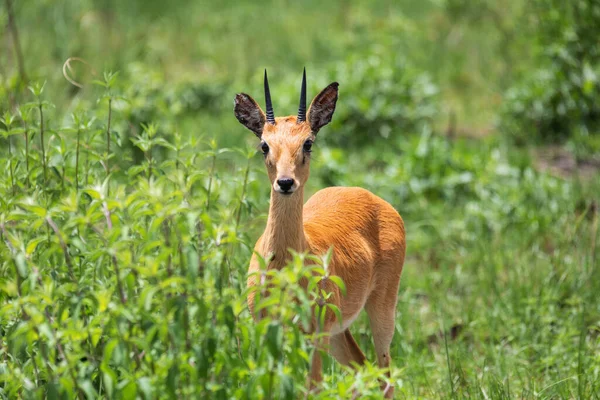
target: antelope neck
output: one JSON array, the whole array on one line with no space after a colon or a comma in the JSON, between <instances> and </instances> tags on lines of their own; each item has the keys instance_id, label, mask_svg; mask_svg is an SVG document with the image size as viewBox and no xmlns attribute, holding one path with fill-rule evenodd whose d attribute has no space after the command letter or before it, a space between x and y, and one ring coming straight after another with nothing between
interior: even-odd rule
<instances>
[{"instance_id":1,"label":"antelope neck","mask_svg":"<svg viewBox=\"0 0 600 400\"><path fill-rule=\"evenodd\" d=\"M291 257L287 249L292 249L298 252L304 252L308 247L303 228L303 189L301 186L293 195L286 196L271 190L271 199L266 229L263 235L262 256L266 258L272 255L272 260L269 266L270 269L281 269Z\"/></svg>"}]
</instances>

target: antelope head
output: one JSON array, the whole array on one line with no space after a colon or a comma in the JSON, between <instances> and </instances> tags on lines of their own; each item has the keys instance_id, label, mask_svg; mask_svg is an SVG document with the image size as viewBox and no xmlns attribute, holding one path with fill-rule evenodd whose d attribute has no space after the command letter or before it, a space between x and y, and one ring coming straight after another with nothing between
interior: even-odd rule
<instances>
[{"instance_id":1,"label":"antelope head","mask_svg":"<svg viewBox=\"0 0 600 400\"><path fill-rule=\"evenodd\" d=\"M309 176L310 158L313 144L320 129L331 121L335 109L338 96L338 82L333 82L320 92L312 101L307 112L306 101L306 74L304 70L301 88L299 107L297 116L275 117L271 100L266 69L264 79L264 88L266 104L266 114L252 97L244 93L237 94L235 98L234 113L239 122L254 133L260 141L259 147L263 154L265 163L272 186L272 191L284 197L290 196L303 187Z\"/></svg>"}]
</instances>

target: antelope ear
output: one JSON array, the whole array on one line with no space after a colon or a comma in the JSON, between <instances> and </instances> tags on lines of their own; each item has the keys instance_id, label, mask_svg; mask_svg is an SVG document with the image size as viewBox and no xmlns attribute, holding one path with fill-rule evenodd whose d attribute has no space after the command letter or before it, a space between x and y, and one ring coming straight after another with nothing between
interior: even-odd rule
<instances>
[{"instance_id":1,"label":"antelope ear","mask_svg":"<svg viewBox=\"0 0 600 400\"><path fill-rule=\"evenodd\" d=\"M234 105L234 113L239 122L245 126L245 127L253 132L259 138L261 137L266 118L264 113L256 101L250 96L244 93L240 93L235 96Z\"/></svg>"},{"instance_id":2,"label":"antelope ear","mask_svg":"<svg viewBox=\"0 0 600 400\"><path fill-rule=\"evenodd\" d=\"M320 129L331 121L336 105L338 97L338 88L339 84L337 82L333 82L320 92L313 100L308 111L308 121L311 127L311 130L316 134Z\"/></svg>"}]
</instances>

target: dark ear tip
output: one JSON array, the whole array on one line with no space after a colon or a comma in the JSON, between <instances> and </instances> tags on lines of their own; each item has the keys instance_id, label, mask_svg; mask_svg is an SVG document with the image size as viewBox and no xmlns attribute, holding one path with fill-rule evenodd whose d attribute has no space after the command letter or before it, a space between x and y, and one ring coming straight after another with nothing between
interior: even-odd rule
<instances>
[{"instance_id":1,"label":"dark ear tip","mask_svg":"<svg viewBox=\"0 0 600 400\"><path fill-rule=\"evenodd\" d=\"M328 86L331 87L332 87L336 89L336 91L339 87L339 83L337 82L333 82Z\"/></svg>"}]
</instances>

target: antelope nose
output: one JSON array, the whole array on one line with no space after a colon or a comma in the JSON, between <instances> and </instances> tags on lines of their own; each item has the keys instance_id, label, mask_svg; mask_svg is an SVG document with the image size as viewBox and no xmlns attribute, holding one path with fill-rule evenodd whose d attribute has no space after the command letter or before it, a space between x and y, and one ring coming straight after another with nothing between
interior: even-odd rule
<instances>
[{"instance_id":1,"label":"antelope nose","mask_svg":"<svg viewBox=\"0 0 600 400\"><path fill-rule=\"evenodd\" d=\"M277 184L280 186L281 190L285 192L289 191L292 187L294 183L294 180L290 178L282 178L284 179L279 179L277 180Z\"/></svg>"}]
</instances>

